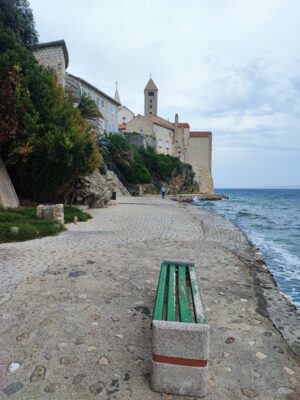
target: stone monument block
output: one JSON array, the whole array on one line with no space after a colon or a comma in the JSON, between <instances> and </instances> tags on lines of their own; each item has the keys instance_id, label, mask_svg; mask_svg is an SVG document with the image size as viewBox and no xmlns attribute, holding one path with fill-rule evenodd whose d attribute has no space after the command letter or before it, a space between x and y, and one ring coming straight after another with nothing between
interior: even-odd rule
<instances>
[{"instance_id":1,"label":"stone monument block","mask_svg":"<svg viewBox=\"0 0 300 400\"><path fill-rule=\"evenodd\" d=\"M54 220L62 224L64 224L64 205L62 204L56 204L54 205L48 204L44 205L38 205L36 214L39 218L43 219L47 219Z\"/></svg>"}]
</instances>

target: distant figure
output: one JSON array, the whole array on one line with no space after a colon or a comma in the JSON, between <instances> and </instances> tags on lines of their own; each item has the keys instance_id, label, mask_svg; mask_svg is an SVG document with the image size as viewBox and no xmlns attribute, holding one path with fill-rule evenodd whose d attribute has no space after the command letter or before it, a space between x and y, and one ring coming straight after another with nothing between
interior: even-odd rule
<instances>
[{"instance_id":1,"label":"distant figure","mask_svg":"<svg viewBox=\"0 0 300 400\"><path fill-rule=\"evenodd\" d=\"M166 185L162 185L161 190L161 194L162 198L165 198L166 190L167 190L165 186Z\"/></svg>"}]
</instances>

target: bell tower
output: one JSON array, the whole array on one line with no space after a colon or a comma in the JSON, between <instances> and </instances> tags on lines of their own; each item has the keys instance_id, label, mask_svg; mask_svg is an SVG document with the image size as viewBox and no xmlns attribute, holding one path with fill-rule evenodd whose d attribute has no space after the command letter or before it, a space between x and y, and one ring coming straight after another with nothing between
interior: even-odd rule
<instances>
[{"instance_id":1,"label":"bell tower","mask_svg":"<svg viewBox=\"0 0 300 400\"><path fill-rule=\"evenodd\" d=\"M151 77L151 75L150 74L150 78L144 90L144 114L145 116L152 115L157 115L158 92L158 89Z\"/></svg>"}]
</instances>

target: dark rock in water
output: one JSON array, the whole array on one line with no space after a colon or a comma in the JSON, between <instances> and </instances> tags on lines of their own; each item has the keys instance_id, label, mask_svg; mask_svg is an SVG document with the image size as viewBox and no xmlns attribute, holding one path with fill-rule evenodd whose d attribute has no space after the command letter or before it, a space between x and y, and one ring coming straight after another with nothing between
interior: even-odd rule
<instances>
[{"instance_id":1,"label":"dark rock in water","mask_svg":"<svg viewBox=\"0 0 300 400\"><path fill-rule=\"evenodd\" d=\"M17 392L21 389L23 388L23 384L19 382L15 382L9 385L5 388L4 387L3 391L7 396L9 396Z\"/></svg>"},{"instance_id":2,"label":"dark rock in water","mask_svg":"<svg viewBox=\"0 0 300 400\"><path fill-rule=\"evenodd\" d=\"M183 194L184 193L175 195L174 196L172 199L177 201L180 202L193 202L193 201L195 197L199 199L199 200L208 201L218 201L224 199L228 199L228 197L222 194L215 194L193 193L189 193Z\"/></svg>"}]
</instances>

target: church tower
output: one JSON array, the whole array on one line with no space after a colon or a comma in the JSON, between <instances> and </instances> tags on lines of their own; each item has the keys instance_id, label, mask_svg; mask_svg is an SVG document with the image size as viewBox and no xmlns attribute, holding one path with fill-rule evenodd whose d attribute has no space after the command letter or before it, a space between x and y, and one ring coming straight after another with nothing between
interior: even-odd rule
<instances>
[{"instance_id":1,"label":"church tower","mask_svg":"<svg viewBox=\"0 0 300 400\"><path fill-rule=\"evenodd\" d=\"M158 89L151 77L150 78L144 90L144 114L145 116L150 115L157 115L158 92Z\"/></svg>"}]
</instances>

